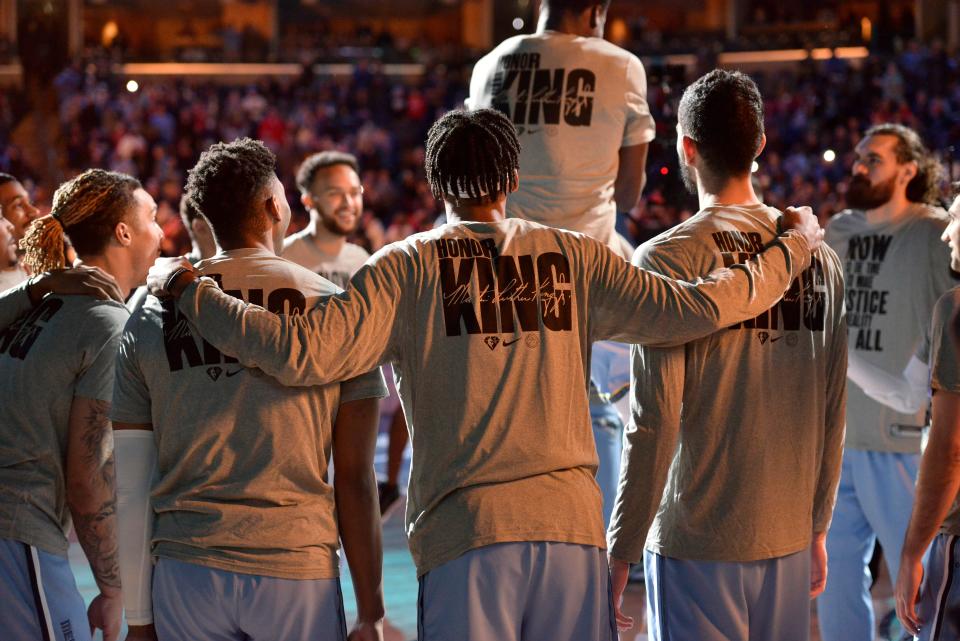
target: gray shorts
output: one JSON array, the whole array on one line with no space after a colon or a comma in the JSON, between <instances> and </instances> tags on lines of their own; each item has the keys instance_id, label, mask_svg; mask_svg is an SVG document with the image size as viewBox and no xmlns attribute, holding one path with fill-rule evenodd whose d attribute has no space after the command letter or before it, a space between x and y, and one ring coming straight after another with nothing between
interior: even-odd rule
<instances>
[{"instance_id":1,"label":"gray shorts","mask_svg":"<svg viewBox=\"0 0 960 641\"><path fill-rule=\"evenodd\" d=\"M670 558L648 551L644 553L649 641L808 641L810 628L810 554L807 549L787 556L747 562L700 561Z\"/></svg>"},{"instance_id":2,"label":"gray shorts","mask_svg":"<svg viewBox=\"0 0 960 641\"><path fill-rule=\"evenodd\" d=\"M960 639L960 567L960 538L955 535L939 534L931 546L925 572L918 610L918 614L922 623L919 637L920 641L954 641Z\"/></svg>"},{"instance_id":3,"label":"gray shorts","mask_svg":"<svg viewBox=\"0 0 960 641\"><path fill-rule=\"evenodd\" d=\"M298 641L346 641L346 625L339 579L294 580L230 572L167 558L160 558L154 570L152 591L155 627L160 641L248 641L271 640Z\"/></svg>"},{"instance_id":4,"label":"gray shorts","mask_svg":"<svg viewBox=\"0 0 960 641\"><path fill-rule=\"evenodd\" d=\"M9 539L0 539L0 638L5 639L48 641L87 641L91 639L84 601L78 590L67 558L48 553L21 542Z\"/></svg>"},{"instance_id":5,"label":"gray shorts","mask_svg":"<svg viewBox=\"0 0 960 641\"><path fill-rule=\"evenodd\" d=\"M418 610L418 641L616 641L617 635L610 595L610 580L605 551L591 546L549 542L518 542L489 545L472 550L430 571L421 577Z\"/></svg>"}]
</instances>

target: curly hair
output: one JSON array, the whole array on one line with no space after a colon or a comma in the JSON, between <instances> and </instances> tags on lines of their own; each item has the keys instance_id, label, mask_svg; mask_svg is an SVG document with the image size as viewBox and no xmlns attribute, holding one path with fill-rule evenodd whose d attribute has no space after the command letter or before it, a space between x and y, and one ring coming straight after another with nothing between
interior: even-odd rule
<instances>
[{"instance_id":1,"label":"curly hair","mask_svg":"<svg viewBox=\"0 0 960 641\"><path fill-rule=\"evenodd\" d=\"M359 175L359 165L356 157L348 153L337 151L325 151L308 156L299 167L296 177L296 183L301 194L309 193L313 182L318 172L327 168L339 165L344 165L352 168L355 173Z\"/></svg>"},{"instance_id":2,"label":"curly hair","mask_svg":"<svg viewBox=\"0 0 960 641\"><path fill-rule=\"evenodd\" d=\"M872 126L864 135L864 137L883 135L894 136L898 140L894 151L898 164L913 162L917 163L917 174L906 186L906 196L909 201L918 203L935 204L939 202L941 184L944 179L945 173L942 166L924 144L917 132L904 125L889 123Z\"/></svg>"},{"instance_id":3,"label":"curly hair","mask_svg":"<svg viewBox=\"0 0 960 641\"><path fill-rule=\"evenodd\" d=\"M220 142L213 145L201 154L197 164L189 171L186 187L186 195L192 204L208 222L219 244L239 240L248 232L261 233L267 229L267 223L258 213L255 204L259 196L275 177L276 157L262 142L244 137L229 143Z\"/></svg>"},{"instance_id":4,"label":"curly hair","mask_svg":"<svg viewBox=\"0 0 960 641\"><path fill-rule=\"evenodd\" d=\"M138 180L126 174L98 169L90 169L61 185L55 192L51 213L32 222L19 246L26 252L23 261L26 267L34 273L64 268L64 234L68 236L71 243L80 257L99 254L105 248L116 226L136 204L134 192L142 187Z\"/></svg>"},{"instance_id":5,"label":"curly hair","mask_svg":"<svg viewBox=\"0 0 960 641\"><path fill-rule=\"evenodd\" d=\"M740 72L717 69L708 73L697 80L684 91L678 109L678 118L683 134L695 141L698 154L704 159L707 177L723 185L731 178L748 174L761 146L764 130L764 116L763 101L757 86L750 77Z\"/></svg>"},{"instance_id":6,"label":"curly hair","mask_svg":"<svg viewBox=\"0 0 960 641\"><path fill-rule=\"evenodd\" d=\"M434 197L460 204L484 204L496 201L499 195L511 192L516 188L519 163L520 145L514 124L500 112L492 109L479 109L472 111L453 111L446 114L433 124L428 133L426 145L425 172Z\"/></svg>"}]
</instances>

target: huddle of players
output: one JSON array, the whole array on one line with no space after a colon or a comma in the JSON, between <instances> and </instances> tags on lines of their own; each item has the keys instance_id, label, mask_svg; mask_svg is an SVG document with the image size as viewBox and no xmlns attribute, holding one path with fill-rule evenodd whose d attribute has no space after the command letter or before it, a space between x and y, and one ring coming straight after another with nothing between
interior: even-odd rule
<instances>
[{"instance_id":1,"label":"huddle of players","mask_svg":"<svg viewBox=\"0 0 960 641\"><path fill-rule=\"evenodd\" d=\"M880 374L901 371L925 335L937 297L951 285L939 237L947 221L924 201L925 157L913 132L895 126L873 130L862 141L848 199L864 210L840 214L828 229L828 246L820 247L809 215L786 214L804 234L778 229L780 213L763 206L749 182L749 167L764 145L762 101L753 83L743 75L713 71L686 90L679 109L678 148L685 179L700 197L701 212L638 250L632 268L602 245L609 242L619 167L599 180L605 207L591 211L602 242L528 222L510 203L523 194L528 155L578 145L566 135L595 137L618 122L621 148L645 147L653 132L641 79L622 116L601 100L600 87L618 63L635 83L639 62L602 40L553 31L548 12L603 34L604 3L562 15L557 0L544 4L540 34L508 41L490 55L553 65L549 54L583 44L577 65L603 60L591 105L598 129L556 126L539 141L527 126L522 151L513 123L485 106L506 98L496 62L478 62L470 111L441 117L428 135L426 167L432 190L445 203L449 224L384 248L359 269L345 294L311 271L278 258L290 215L270 152L252 140L212 146L189 174L186 199L209 221L221 253L197 264L160 260L149 278L154 291L176 297L149 298L131 315L116 302L43 294L112 285L93 270L44 275L6 293L0 311L3 390L0 588L15 606L14 638L86 638L86 619L64 556L71 517L101 590L89 616L109 640L118 634L120 573L132 638L345 638L347 633L337 577L340 538L357 588L358 618L349 638L380 639L383 608L378 514L372 465L378 398L386 393L376 366L392 362L414 445L406 525L421 584L419 639L612 639L631 622L618 609L629 563L645 561L651 638L728 639L806 639L809 597L830 586L820 603L823 638L870 638L873 629L864 571L877 531L894 575L910 501L883 508L894 472L908 491L914 471L923 416L891 402L909 383ZM125 293L142 281L160 240L150 197L129 177L93 169L58 189L52 215L35 224L26 239L28 265L37 273L60 263L65 230L84 264L102 267ZM608 541L614 592L611 599L592 436L586 427L589 344L606 338L632 343L633 406ZM953 307L941 302L928 346L919 353L933 368L934 402L956 392ZM845 297L858 367L847 411ZM359 194L355 166L332 162L352 182L326 195L343 203ZM925 589L924 638L947 629ZM904 558L916 561L934 533L918 526ZM114 520L112 440L116 447L120 528ZM952 556L952 539L940 543L940 563ZM553 190L533 179L534 200ZM332 453L337 472L332 487L325 477ZM66 362L56 373L40 364Z\"/></svg>"}]
</instances>

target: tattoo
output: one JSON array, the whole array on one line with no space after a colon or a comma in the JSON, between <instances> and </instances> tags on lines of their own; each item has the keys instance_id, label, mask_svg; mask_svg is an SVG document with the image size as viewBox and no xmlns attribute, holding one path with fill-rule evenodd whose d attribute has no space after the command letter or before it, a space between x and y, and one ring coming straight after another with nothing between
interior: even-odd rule
<instances>
[{"instance_id":1,"label":"tattoo","mask_svg":"<svg viewBox=\"0 0 960 641\"><path fill-rule=\"evenodd\" d=\"M74 483L83 488L82 499L71 505L71 511L78 539L86 555L98 584L105 586L120 588L120 581L116 527L116 494L112 428L109 419L110 402L91 399L89 412L83 417L76 440L79 450L76 454L76 465L73 469Z\"/></svg>"}]
</instances>

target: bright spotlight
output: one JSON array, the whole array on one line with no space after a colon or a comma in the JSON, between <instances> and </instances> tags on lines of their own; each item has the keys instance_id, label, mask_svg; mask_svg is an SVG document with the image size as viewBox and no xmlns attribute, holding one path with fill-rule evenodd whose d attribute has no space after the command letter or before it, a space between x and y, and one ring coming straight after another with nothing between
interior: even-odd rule
<instances>
[{"instance_id":1,"label":"bright spotlight","mask_svg":"<svg viewBox=\"0 0 960 641\"><path fill-rule=\"evenodd\" d=\"M525 24L523 18L517 17L512 21L512 25L515 30L518 31L522 30Z\"/></svg>"},{"instance_id":2,"label":"bright spotlight","mask_svg":"<svg viewBox=\"0 0 960 641\"><path fill-rule=\"evenodd\" d=\"M751 172L756 174L759 170L759 166L758 162L754 161L753 162L751 166Z\"/></svg>"},{"instance_id":3,"label":"bright spotlight","mask_svg":"<svg viewBox=\"0 0 960 641\"><path fill-rule=\"evenodd\" d=\"M126 84L126 88L128 92L133 93L137 92L139 88L138 82L134 80L129 80Z\"/></svg>"},{"instance_id":4,"label":"bright spotlight","mask_svg":"<svg viewBox=\"0 0 960 641\"><path fill-rule=\"evenodd\" d=\"M836 155L835 151L831 149L828 149L823 152L823 160L829 163L831 163L836 159Z\"/></svg>"}]
</instances>

